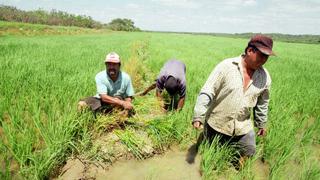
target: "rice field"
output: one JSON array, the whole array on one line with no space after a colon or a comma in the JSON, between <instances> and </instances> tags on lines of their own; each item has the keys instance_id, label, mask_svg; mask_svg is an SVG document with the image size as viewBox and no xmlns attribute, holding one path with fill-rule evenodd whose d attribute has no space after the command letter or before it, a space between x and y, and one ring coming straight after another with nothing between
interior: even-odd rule
<instances>
[{"instance_id":1,"label":"rice field","mask_svg":"<svg viewBox=\"0 0 320 180\"><path fill-rule=\"evenodd\" d=\"M192 129L191 123L195 101L200 90L215 65L225 58L238 56L243 52L248 40L200 35L173 34L138 32L109 32L102 33L63 35L40 35L32 36L10 35L0 36L0 179L44 179L57 177L69 157L76 157L97 163L110 164L116 161L117 152L125 152L127 158L144 160L155 154L164 153L173 143L182 149L186 149L195 142L199 133ZM272 77L271 98L269 109L268 133L266 137L257 139L257 154L246 162L245 168L237 173L229 162L232 152L228 147L218 147L214 144L201 146L200 153L202 158L201 169L203 179L258 179L256 167L257 162L264 162L266 179L320 179L320 84L320 62L319 45L275 42L273 47L278 57L271 57L265 65ZM139 92L153 82L165 61L174 57L182 61L187 65L187 94L185 106L181 112L163 113L153 91L145 97L136 97L134 103L136 114L132 118L124 119L117 112L109 116L94 118L90 112L81 113L77 112L77 102L82 98L96 94L94 78L96 73L105 68L103 61L107 52L116 51L122 58L122 69L132 75L135 91ZM109 139L116 138L108 144L99 143L102 137Z\"/></svg>"}]
</instances>

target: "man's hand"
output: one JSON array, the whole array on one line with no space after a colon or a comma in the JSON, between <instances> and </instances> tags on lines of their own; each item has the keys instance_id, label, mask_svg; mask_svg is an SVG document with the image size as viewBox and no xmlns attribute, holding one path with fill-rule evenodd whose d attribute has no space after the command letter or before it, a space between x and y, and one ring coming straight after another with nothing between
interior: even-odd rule
<instances>
[{"instance_id":1,"label":"man's hand","mask_svg":"<svg viewBox=\"0 0 320 180\"><path fill-rule=\"evenodd\" d=\"M124 109L130 110L133 109L133 106L131 102L129 101L123 101L121 105L122 105Z\"/></svg>"},{"instance_id":2,"label":"man's hand","mask_svg":"<svg viewBox=\"0 0 320 180\"><path fill-rule=\"evenodd\" d=\"M202 129L203 129L203 124L199 121L194 121L193 124L192 124L194 128L199 130Z\"/></svg>"},{"instance_id":3,"label":"man's hand","mask_svg":"<svg viewBox=\"0 0 320 180\"><path fill-rule=\"evenodd\" d=\"M266 129L264 128L259 128L258 132L257 133L258 136L265 136L266 134Z\"/></svg>"}]
</instances>

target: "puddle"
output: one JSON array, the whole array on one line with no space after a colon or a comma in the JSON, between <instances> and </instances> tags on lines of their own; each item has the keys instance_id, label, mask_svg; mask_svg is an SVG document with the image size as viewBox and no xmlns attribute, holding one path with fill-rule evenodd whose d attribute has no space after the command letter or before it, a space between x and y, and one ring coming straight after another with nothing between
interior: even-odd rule
<instances>
[{"instance_id":1,"label":"puddle","mask_svg":"<svg viewBox=\"0 0 320 180\"><path fill-rule=\"evenodd\" d=\"M192 164L187 163L186 159L187 155L187 151L180 151L177 149L173 149L162 155L155 155L154 157L140 161L136 160L128 160L122 159L117 161L111 166L105 167L101 164L94 164L96 163L82 161L78 159L72 159L68 160L66 165L63 167L62 172L59 177L55 178L49 178L52 179L66 180L73 179L89 179L106 180L104 179L113 180L139 180L143 179L148 180L156 179L175 180L197 180L202 178L199 173L200 163L200 157L201 156L197 155Z\"/></svg>"},{"instance_id":2,"label":"puddle","mask_svg":"<svg viewBox=\"0 0 320 180\"><path fill-rule=\"evenodd\" d=\"M125 180L130 179L130 180L153 179L157 179L176 180L180 179L189 180L187 179L193 180L202 179L199 173L200 159L198 155L193 164L188 164L186 161L186 156L187 152L182 152L177 150L173 150L168 152L163 155L156 156L152 158L141 161L132 160L128 161L119 161L113 164L113 166L109 167L109 170L102 175L104 176L96 177L97 179L120 180Z\"/></svg>"},{"instance_id":3,"label":"puddle","mask_svg":"<svg viewBox=\"0 0 320 180\"><path fill-rule=\"evenodd\" d=\"M194 162L190 164L186 161L187 157L187 151L181 151L176 147L175 147L162 155L156 155L150 158L140 161L133 159L129 160L123 159L118 160L111 165L105 166L106 165L88 161L84 161L79 159L70 159L64 167L60 176L56 178L65 180L74 179L93 179L102 180L106 179L111 180L142 180L140 179L149 180L154 180L152 179L161 180L200 180L201 178L199 171L200 169L200 155L198 154L194 160L192 155L188 157L188 162ZM267 163L263 163L260 158L253 162L254 163L252 168L254 179L261 180L269 179L269 167ZM231 168L217 178L219 179L229 179L238 175L240 173L232 168ZM194 148L189 148L189 155L195 153Z\"/></svg>"}]
</instances>

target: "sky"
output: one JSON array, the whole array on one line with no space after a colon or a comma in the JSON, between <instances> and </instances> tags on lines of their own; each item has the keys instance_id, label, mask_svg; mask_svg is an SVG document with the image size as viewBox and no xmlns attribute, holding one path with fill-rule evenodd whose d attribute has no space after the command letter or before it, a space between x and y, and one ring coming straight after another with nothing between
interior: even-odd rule
<instances>
[{"instance_id":1,"label":"sky","mask_svg":"<svg viewBox=\"0 0 320 180\"><path fill-rule=\"evenodd\" d=\"M53 9L59 10L74 14L91 16L95 20L99 21L103 23L107 23L116 18L128 18L133 20L136 26L143 30L185 32L228 33L243 33L247 32L260 33L308 34L320 35L320 0L138 0L134 1L124 0L0 0L0 4L13 6L23 10L35 10L40 8L49 11Z\"/></svg>"}]
</instances>

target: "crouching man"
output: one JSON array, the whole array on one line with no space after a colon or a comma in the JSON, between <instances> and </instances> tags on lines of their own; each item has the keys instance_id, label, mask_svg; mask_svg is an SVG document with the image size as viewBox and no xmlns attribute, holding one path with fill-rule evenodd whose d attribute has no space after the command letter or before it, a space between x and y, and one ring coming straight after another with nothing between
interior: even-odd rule
<instances>
[{"instance_id":1,"label":"crouching man","mask_svg":"<svg viewBox=\"0 0 320 180\"><path fill-rule=\"evenodd\" d=\"M133 109L132 98L134 94L134 90L132 84L130 76L126 73L120 70L121 63L119 55L114 52L112 52L107 55L105 60L106 70L99 72L95 77L96 84L97 88L97 95L83 99L79 101L78 106L78 110L82 110L86 108L89 108L94 112L95 116L97 112L107 112L111 111L115 107L119 107L129 111Z\"/></svg>"}]
</instances>

